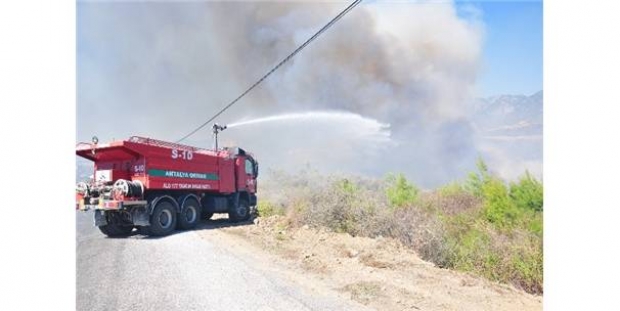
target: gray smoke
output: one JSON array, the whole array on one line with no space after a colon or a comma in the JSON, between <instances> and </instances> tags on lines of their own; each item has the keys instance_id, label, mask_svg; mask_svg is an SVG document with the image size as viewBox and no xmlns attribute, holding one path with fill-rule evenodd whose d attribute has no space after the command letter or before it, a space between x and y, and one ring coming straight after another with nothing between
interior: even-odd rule
<instances>
[{"instance_id":1,"label":"gray smoke","mask_svg":"<svg viewBox=\"0 0 620 311\"><path fill-rule=\"evenodd\" d=\"M378 151L363 141L351 142L337 124L268 125L244 129L240 127L221 134L223 142L238 144L255 153L264 168L303 168L306 164L319 169L382 175L389 171L404 172L417 183L429 186L464 176L465 172L473 167L478 153L466 103L472 98L480 61L483 31L481 24L474 16L465 18L458 15L454 4L449 2L371 2L357 7L219 119L223 123L276 114L313 111L333 111L350 112L390 125L391 137L397 143ZM87 140L95 133L103 140L139 135L175 141L207 119L303 42L346 6L346 2L315 3L229 2L205 2L159 3L78 3L78 140ZM210 133L206 128L187 142L210 146Z\"/></svg>"}]
</instances>

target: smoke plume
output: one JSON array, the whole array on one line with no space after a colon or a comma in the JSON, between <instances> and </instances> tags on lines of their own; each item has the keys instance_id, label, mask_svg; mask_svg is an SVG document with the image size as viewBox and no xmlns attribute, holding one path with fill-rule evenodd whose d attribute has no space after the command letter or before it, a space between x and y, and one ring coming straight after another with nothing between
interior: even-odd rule
<instances>
[{"instance_id":1,"label":"smoke plume","mask_svg":"<svg viewBox=\"0 0 620 311\"><path fill-rule=\"evenodd\" d=\"M268 79L257 89L220 117L219 124L277 114L316 111L336 111L355 114L389 125L392 143L378 146L373 141L351 138L350 131L355 125L334 122L270 124L233 128L220 134L223 143L237 144L253 152L263 168L292 169L309 166L322 170L382 175L387 172L403 172L417 183L429 186L460 177L473 166L478 153L466 103L472 98L480 61L483 33L481 22L474 16L460 17L453 2L376 2L362 3ZM159 3L78 3L78 140L86 140L95 133L103 140L139 135L175 141L206 120L302 43L346 6L347 2L311 3L287 2L205 2ZM210 146L210 134L206 128L187 142Z\"/></svg>"}]
</instances>

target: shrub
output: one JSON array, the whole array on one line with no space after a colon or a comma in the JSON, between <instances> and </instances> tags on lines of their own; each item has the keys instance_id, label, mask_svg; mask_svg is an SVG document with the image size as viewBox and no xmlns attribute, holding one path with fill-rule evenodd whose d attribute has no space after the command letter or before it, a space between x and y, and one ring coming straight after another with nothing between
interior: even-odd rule
<instances>
[{"instance_id":1,"label":"shrub","mask_svg":"<svg viewBox=\"0 0 620 311\"><path fill-rule=\"evenodd\" d=\"M356 184L352 182L348 179L345 178L340 180L335 183L335 186L338 191L341 191L344 195L349 196L353 196L358 192L359 188Z\"/></svg>"},{"instance_id":2,"label":"shrub","mask_svg":"<svg viewBox=\"0 0 620 311\"><path fill-rule=\"evenodd\" d=\"M284 215L284 209L282 206L278 206L267 200L262 199L258 201L257 207L258 215L262 217L267 217L275 215Z\"/></svg>"},{"instance_id":3,"label":"shrub","mask_svg":"<svg viewBox=\"0 0 620 311\"><path fill-rule=\"evenodd\" d=\"M533 177L528 171L519 179L518 183L511 183L510 188L510 196L516 206L522 209L528 209L540 212L543 212L543 187L541 183Z\"/></svg>"},{"instance_id":4,"label":"shrub","mask_svg":"<svg viewBox=\"0 0 620 311\"><path fill-rule=\"evenodd\" d=\"M347 178L336 178L330 177L317 180L317 184L328 184L327 188L316 185L308 184L309 192L297 191L292 191L301 194L291 201L292 210L290 217L294 218L296 222L310 225L315 227L323 226L338 232L348 233L352 235L365 235L367 231L372 230L374 214L382 199L379 192L374 189L372 183L367 184Z\"/></svg>"},{"instance_id":5,"label":"shrub","mask_svg":"<svg viewBox=\"0 0 620 311\"><path fill-rule=\"evenodd\" d=\"M423 200L430 201L431 207L439 213L439 216L448 215L454 215L476 209L482 206L483 200L464 190L462 185L457 183L453 183L446 186L439 188L439 190L432 192L429 197Z\"/></svg>"},{"instance_id":6,"label":"shrub","mask_svg":"<svg viewBox=\"0 0 620 311\"><path fill-rule=\"evenodd\" d=\"M488 269L492 257L492 253L490 249L490 236L485 232L475 227L470 227L458 232L453 232L447 237L447 241L451 247L451 252L447 258L447 263L452 267L465 271L477 272L479 274L484 274Z\"/></svg>"},{"instance_id":7,"label":"shrub","mask_svg":"<svg viewBox=\"0 0 620 311\"><path fill-rule=\"evenodd\" d=\"M393 212L385 209L377 213L372 221L374 226L369 226L370 230L364 231L370 236L382 236L391 237L399 241L404 245L412 248L417 251L421 258L435 263L443 267L447 265L446 261L447 251L446 245L444 239L444 224L437 216L430 211L415 207L394 210Z\"/></svg>"},{"instance_id":8,"label":"shrub","mask_svg":"<svg viewBox=\"0 0 620 311\"><path fill-rule=\"evenodd\" d=\"M335 182L332 187L328 190L328 195L332 199L326 203L330 204L324 207L328 212L327 226L337 232L348 233L352 235L365 235L363 228L368 220L373 219L373 215L375 210L375 204L371 193L362 190L360 185L348 179L342 179Z\"/></svg>"},{"instance_id":9,"label":"shrub","mask_svg":"<svg viewBox=\"0 0 620 311\"><path fill-rule=\"evenodd\" d=\"M463 215L449 218L447 222L446 239L447 248L445 259L446 267L481 275L491 280L510 283L531 293L541 294L543 290L542 284L543 272L542 239L523 230L518 229L506 234L496 230L488 223L476 221L475 213L467 216Z\"/></svg>"},{"instance_id":10,"label":"shrub","mask_svg":"<svg viewBox=\"0 0 620 311\"><path fill-rule=\"evenodd\" d=\"M408 182L403 174L394 175L389 173L386 178L386 182L387 186L386 191L386 195L388 199L391 206L395 208L403 207L415 203L418 196L419 190L416 186Z\"/></svg>"},{"instance_id":11,"label":"shrub","mask_svg":"<svg viewBox=\"0 0 620 311\"><path fill-rule=\"evenodd\" d=\"M329 228L334 231L369 237L390 237L413 249L424 259L443 267L472 272L492 280L513 284L531 293L542 293L543 264L542 237L543 232L542 205L542 184L527 173L516 182L508 184L491 174L483 160L479 158L476 172L469 173L469 177L464 183L452 183L433 191L421 192L401 174L388 176L382 180L347 176L327 176L311 171L293 175L282 173L276 175L277 179L263 181L264 191L258 207L260 214L286 214L292 226L306 225Z\"/></svg>"},{"instance_id":12,"label":"shrub","mask_svg":"<svg viewBox=\"0 0 620 311\"><path fill-rule=\"evenodd\" d=\"M510 263L511 270L509 272L509 277L504 278L502 281L507 282L511 282L528 292L542 294L543 290L543 254L542 239L534 237L525 233L524 236L518 239L519 243L515 243L511 251L512 257Z\"/></svg>"},{"instance_id":13,"label":"shrub","mask_svg":"<svg viewBox=\"0 0 620 311\"><path fill-rule=\"evenodd\" d=\"M460 183L456 182L451 182L439 188L437 191L441 196L455 196L460 195L464 193L466 193L465 187Z\"/></svg>"},{"instance_id":14,"label":"shrub","mask_svg":"<svg viewBox=\"0 0 620 311\"><path fill-rule=\"evenodd\" d=\"M528 216L524 219L526 220L523 226L521 226L527 230L527 231L540 237L542 237L543 231L543 217L542 213L538 212L530 212L526 214Z\"/></svg>"}]
</instances>

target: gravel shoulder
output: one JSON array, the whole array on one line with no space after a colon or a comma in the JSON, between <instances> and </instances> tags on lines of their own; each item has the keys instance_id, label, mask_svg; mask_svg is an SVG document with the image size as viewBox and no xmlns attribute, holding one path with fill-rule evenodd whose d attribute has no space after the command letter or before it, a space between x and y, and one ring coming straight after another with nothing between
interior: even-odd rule
<instances>
[{"instance_id":1,"label":"gravel shoulder","mask_svg":"<svg viewBox=\"0 0 620 311\"><path fill-rule=\"evenodd\" d=\"M411 250L390 239L371 239L307 228L288 228L285 219L276 217L256 219L257 224L230 227L225 219L218 219L207 222L204 230L196 231L202 238L221 245L240 258L252 258L255 268L263 274L279 276L298 286L323 295L342 296L372 309L387 310L542 310L542 296L535 296L509 286L464 273L436 267L431 263L422 260Z\"/></svg>"}]
</instances>

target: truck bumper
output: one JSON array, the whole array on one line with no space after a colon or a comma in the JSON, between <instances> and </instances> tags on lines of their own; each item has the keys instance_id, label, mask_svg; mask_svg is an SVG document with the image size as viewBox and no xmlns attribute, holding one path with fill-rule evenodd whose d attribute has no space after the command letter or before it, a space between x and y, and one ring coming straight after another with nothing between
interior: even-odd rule
<instances>
[{"instance_id":1,"label":"truck bumper","mask_svg":"<svg viewBox=\"0 0 620 311\"><path fill-rule=\"evenodd\" d=\"M93 210L111 211L122 210L134 206L146 206L148 201L144 200L126 201L108 200L100 200L98 204L84 204L83 200L77 203L77 209L82 211Z\"/></svg>"}]
</instances>

